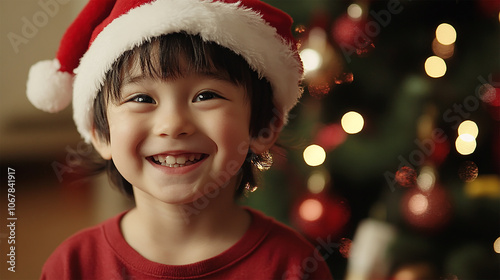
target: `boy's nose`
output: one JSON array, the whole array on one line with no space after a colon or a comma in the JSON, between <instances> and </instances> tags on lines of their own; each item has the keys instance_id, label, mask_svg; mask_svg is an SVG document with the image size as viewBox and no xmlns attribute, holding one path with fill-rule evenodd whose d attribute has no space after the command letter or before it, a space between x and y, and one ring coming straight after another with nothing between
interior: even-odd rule
<instances>
[{"instance_id":1,"label":"boy's nose","mask_svg":"<svg viewBox=\"0 0 500 280\"><path fill-rule=\"evenodd\" d=\"M167 136L173 138L178 138L184 136L191 135L194 131L194 125L188 113L184 110L178 110L168 110L168 112L161 112L155 121L155 134L161 136Z\"/></svg>"}]
</instances>

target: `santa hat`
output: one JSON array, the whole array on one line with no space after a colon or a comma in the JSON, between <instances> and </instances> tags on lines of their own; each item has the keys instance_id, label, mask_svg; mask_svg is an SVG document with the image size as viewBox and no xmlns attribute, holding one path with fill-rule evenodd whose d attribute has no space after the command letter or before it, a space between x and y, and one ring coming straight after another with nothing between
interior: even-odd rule
<instances>
[{"instance_id":1,"label":"santa hat","mask_svg":"<svg viewBox=\"0 0 500 280\"><path fill-rule=\"evenodd\" d=\"M50 112L58 112L73 102L73 116L78 130L85 140L89 142L93 121L93 102L104 83L106 73L110 70L113 62L125 52L157 36L184 31L189 34L198 35L206 41L211 41L229 49L242 56L253 70L270 82L273 90L275 106L283 113L285 122L289 111L297 102L301 94L299 83L303 74L302 66L291 31L292 20L288 14L258 0L90 0L63 37L55 59L39 62L31 67L28 78L27 89L28 98L36 108Z\"/></svg>"}]
</instances>

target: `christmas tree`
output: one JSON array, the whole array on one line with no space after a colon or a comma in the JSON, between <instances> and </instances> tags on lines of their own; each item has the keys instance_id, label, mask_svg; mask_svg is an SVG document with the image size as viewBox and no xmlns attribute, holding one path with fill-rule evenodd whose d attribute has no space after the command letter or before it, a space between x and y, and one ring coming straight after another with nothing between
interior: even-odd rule
<instances>
[{"instance_id":1,"label":"christmas tree","mask_svg":"<svg viewBox=\"0 0 500 280\"><path fill-rule=\"evenodd\" d=\"M298 229L320 249L336 279L500 279L500 0L469 1L272 1L268 2L290 13L295 20L295 32L305 69L304 94L300 104L292 113L280 140L282 148L274 150L274 166L263 174L260 188L249 195L245 202ZM314 269L314 264L305 262L303 270Z\"/></svg>"}]
</instances>

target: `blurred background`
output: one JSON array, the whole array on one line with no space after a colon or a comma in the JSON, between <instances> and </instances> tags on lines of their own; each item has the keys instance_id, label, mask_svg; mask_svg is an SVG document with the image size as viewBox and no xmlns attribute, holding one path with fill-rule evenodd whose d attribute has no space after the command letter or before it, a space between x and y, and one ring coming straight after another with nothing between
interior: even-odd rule
<instances>
[{"instance_id":1,"label":"blurred background","mask_svg":"<svg viewBox=\"0 0 500 280\"><path fill-rule=\"evenodd\" d=\"M289 13L295 19L294 30L306 71L303 99L294 110L280 140L283 147L273 151L274 166L262 174L260 187L245 197L241 203L256 208L297 229L320 249L336 279L500 279L500 0L454 1L392 0L388 1L350 0L268 0L267 2ZM60 242L80 229L93 225L130 207L131 203L110 187L105 176L89 178L78 169L79 162L89 151L77 134L69 109L57 114L44 113L32 107L24 94L29 67L36 61L54 58L61 36L86 2L82 0L0 0L0 80L2 100L0 108L1 211L0 244L1 252L0 279L38 279L44 261ZM8 223L8 169L15 175L15 212L16 273L8 271L9 236Z\"/></svg>"}]
</instances>

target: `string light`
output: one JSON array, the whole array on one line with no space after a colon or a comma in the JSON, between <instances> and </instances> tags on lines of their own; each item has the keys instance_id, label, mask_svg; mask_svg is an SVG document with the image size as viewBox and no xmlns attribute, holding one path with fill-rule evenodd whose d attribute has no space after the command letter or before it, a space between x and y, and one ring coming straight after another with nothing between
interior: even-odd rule
<instances>
[{"instance_id":1,"label":"string light","mask_svg":"<svg viewBox=\"0 0 500 280\"><path fill-rule=\"evenodd\" d=\"M314 194L318 194L324 190L326 186L328 173L319 171L311 174L308 179L307 183L307 187L310 192Z\"/></svg>"},{"instance_id":2,"label":"string light","mask_svg":"<svg viewBox=\"0 0 500 280\"><path fill-rule=\"evenodd\" d=\"M435 171L432 167L428 166L424 166L421 170L419 175L417 178L417 186L423 191L428 191L433 188L436 180Z\"/></svg>"},{"instance_id":3,"label":"string light","mask_svg":"<svg viewBox=\"0 0 500 280\"><path fill-rule=\"evenodd\" d=\"M434 39L432 43L432 49L434 54L444 59L447 59L452 57L454 53L455 44L445 45L444 45L437 41L437 39Z\"/></svg>"},{"instance_id":4,"label":"string light","mask_svg":"<svg viewBox=\"0 0 500 280\"><path fill-rule=\"evenodd\" d=\"M362 15L363 11L360 5L356 4L352 4L348 6L347 12L348 16L353 19L360 19Z\"/></svg>"},{"instance_id":5,"label":"string light","mask_svg":"<svg viewBox=\"0 0 500 280\"><path fill-rule=\"evenodd\" d=\"M320 218L323 213L323 208L322 203L315 199L305 199L301 204L299 208L299 216L303 219L307 221L314 221Z\"/></svg>"},{"instance_id":6,"label":"string light","mask_svg":"<svg viewBox=\"0 0 500 280\"><path fill-rule=\"evenodd\" d=\"M423 214L427 212L429 206L429 202L427 198L427 197L422 194L417 193L410 197L409 201L408 202L408 208L414 215L418 216Z\"/></svg>"},{"instance_id":7,"label":"string light","mask_svg":"<svg viewBox=\"0 0 500 280\"><path fill-rule=\"evenodd\" d=\"M304 71L305 74L312 71L316 70L320 68L322 64L322 58L318 51L308 48L306 49L305 49L300 52L300 56L303 63Z\"/></svg>"},{"instance_id":8,"label":"string light","mask_svg":"<svg viewBox=\"0 0 500 280\"><path fill-rule=\"evenodd\" d=\"M478 133L478 127L476 123L470 120L465 120L459 125L458 130L458 136L455 143L456 149L460 154L464 155L468 155L474 152L477 145L476 140Z\"/></svg>"},{"instance_id":9,"label":"string light","mask_svg":"<svg viewBox=\"0 0 500 280\"><path fill-rule=\"evenodd\" d=\"M364 120L361 114L358 113L353 111L350 111L343 115L341 122L342 127L346 133L350 134L354 134L359 133L362 129L364 125Z\"/></svg>"},{"instance_id":10,"label":"string light","mask_svg":"<svg viewBox=\"0 0 500 280\"><path fill-rule=\"evenodd\" d=\"M309 146L304 150L303 155L304 160L308 166L318 166L324 163L324 162L326 158L326 153L324 149L320 146L314 144Z\"/></svg>"},{"instance_id":11,"label":"string light","mask_svg":"<svg viewBox=\"0 0 500 280\"><path fill-rule=\"evenodd\" d=\"M451 25L447 23L441 23L436 29L436 37L437 41L443 45L449 45L455 43L457 35L455 28Z\"/></svg>"},{"instance_id":12,"label":"string light","mask_svg":"<svg viewBox=\"0 0 500 280\"><path fill-rule=\"evenodd\" d=\"M424 67L427 75L433 78L437 78L441 77L445 75L447 69L445 61L441 58L437 56L430 56L425 62Z\"/></svg>"},{"instance_id":13,"label":"string light","mask_svg":"<svg viewBox=\"0 0 500 280\"><path fill-rule=\"evenodd\" d=\"M470 135L475 138L477 137L478 133L478 127L476 123L470 120L465 120L459 125L458 130L458 135L466 134ZM467 135L466 138L467 140Z\"/></svg>"},{"instance_id":14,"label":"string light","mask_svg":"<svg viewBox=\"0 0 500 280\"><path fill-rule=\"evenodd\" d=\"M475 150L477 145L476 142L475 137L469 134L462 134L457 137L457 138L455 142L455 146L458 153L462 155L467 155L472 154Z\"/></svg>"}]
</instances>

